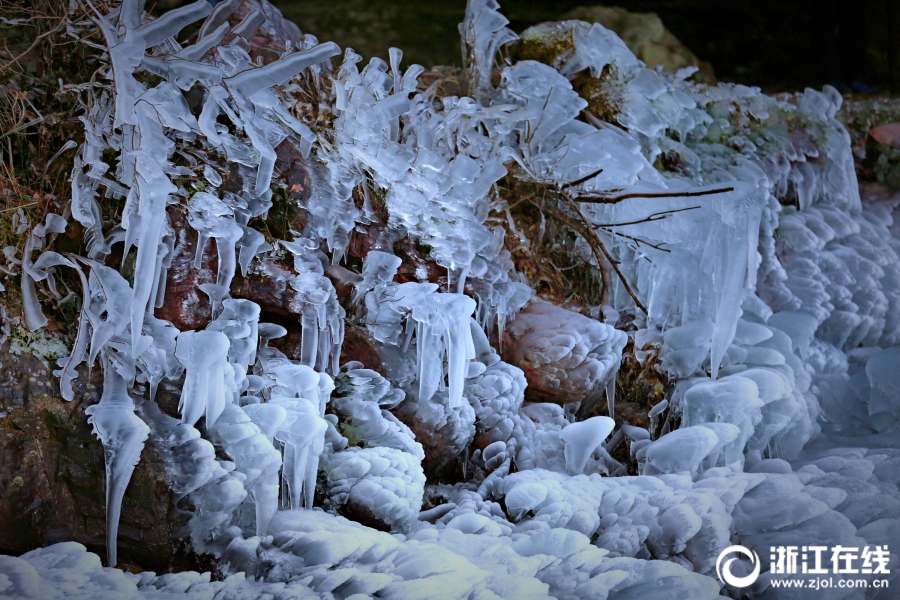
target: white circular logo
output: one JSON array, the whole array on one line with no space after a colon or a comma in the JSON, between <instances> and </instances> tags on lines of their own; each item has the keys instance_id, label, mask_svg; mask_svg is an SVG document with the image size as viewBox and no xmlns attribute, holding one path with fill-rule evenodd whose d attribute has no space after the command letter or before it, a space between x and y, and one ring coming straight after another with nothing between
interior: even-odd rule
<instances>
[{"instance_id":1,"label":"white circular logo","mask_svg":"<svg viewBox=\"0 0 900 600\"><path fill-rule=\"evenodd\" d=\"M741 545L734 545L728 547L720 553L716 565L717 574L722 582L737 588L747 587L756 581L760 572L760 560L756 552L752 551ZM731 553L735 553L745 555L755 565L753 571L748 575L743 577L739 577L731 573L731 563L738 559L735 557L731 558L726 561L723 567L722 563L726 556Z\"/></svg>"}]
</instances>

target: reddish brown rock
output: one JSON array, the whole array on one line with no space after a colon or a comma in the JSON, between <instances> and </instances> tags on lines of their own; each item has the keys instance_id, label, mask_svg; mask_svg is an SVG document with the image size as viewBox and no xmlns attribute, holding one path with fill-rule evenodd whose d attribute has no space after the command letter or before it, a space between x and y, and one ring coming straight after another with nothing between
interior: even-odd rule
<instances>
[{"instance_id":1,"label":"reddish brown rock","mask_svg":"<svg viewBox=\"0 0 900 600\"><path fill-rule=\"evenodd\" d=\"M292 270L272 260L254 260L246 277L237 276L233 279L230 290L232 297L250 300L260 305L261 311L274 314L289 319L299 319L302 315L302 307L298 292L289 286L287 282L296 275Z\"/></svg>"},{"instance_id":2,"label":"reddish brown rock","mask_svg":"<svg viewBox=\"0 0 900 600\"><path fill-rule=\"evenodd\" d=\"M450 407L446 392L438 392L431 400L424 402L416 402L409 398L392 411L398 419L408 426L415 436L415 440L422 445L425 455L421 465L429 482L455 482L462 479L462 454L470 445L475 435L475 411L467 401L456 407Z\"/></svg>"},{"instance_id":3,"label":"reddish brown rock","mask_svg":"<svg viewBox=\"0 0 900 600\"><path fill-rule=\"evenodd\" d=\"M348 254L353 257L364 259L368 252L378 248L378 241L382 231L383 227L377 224L371 224L365 227L358 227L353 230L350 237L350 242L348 246Z\"/></svg>"},{"instance_id":4,"label":"reddish brown rock","mask_svg":"<svg viewBox=\"0 0 900 600\"><path fill-rule=\"evenodd\" d=\"M604 395L606 380L614 375L613 370L627 341L627 336L622 332L579 313L542 301L535 301L524 308L507 326L502 351L503 360L522 369L528 384L525 393L526 401L550 402L562 405L579 402L591 405Z\"/></svg>"},{"instance_id":5,"label":"reddish brown rock","mask_svg":"<svg viewBox=\"0 0 900 600\"><path fill-rule=\"evenodd\" d=\"M284 140L275 148L276 154L276 166L281 175L283 181L287 187L287 192L291 199L304 206L311 195L311 181L301 153L289 140Z\"/></svg>"},{"instance_id":6,"label":"reddish brown rock","mask_svg":"<svg viewBox=\"0 0 900 600\"><path fill-rule=\"evenodd\" d=\"M325 267L325 274L331 281L334 287L339 302L343 305L349 300L354 289L354 286L358 284L363 280L362 276L346 268L339 265L329 265Z\"/></svg>"},{"instance_id":7,"label":"reddish brown rock","mask_svg":"<svg viewBox=\"0 0 900 600\"><path fill-rule=\"evenodd\" d=\"M154 315L158 318L171 321L180 331L200 329L211 321L211 307L208 296L199 290L199 285L216 281L217 257L214 240L209 242L200 268L196 268L194 264L198 235L189 225L184 211L170 213L170 217L175 234L175 243L173 259L167 274L163 305L155 310Z\"/></svg>"},{"instance_id":8,"label":"reddish brown rock","mask_svg":"<svg viewBox=\"0 0 900 600\"><path fill-rule=\"evenodd\" d=\"M385 374L383 361L378 349L377 343L366 330L352 325L346 325L345 330L344 342L341 349L340 364L344 364L351 361L358 361L366 368L376 371L383 375Z\"/></svg>"}]
</instances>

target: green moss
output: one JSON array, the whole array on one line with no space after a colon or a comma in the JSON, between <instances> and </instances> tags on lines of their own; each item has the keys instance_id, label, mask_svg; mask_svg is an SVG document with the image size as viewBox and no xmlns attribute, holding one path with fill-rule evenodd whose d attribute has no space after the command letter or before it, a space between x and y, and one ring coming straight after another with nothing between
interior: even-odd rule
<instances>
[{"instance_id":1,"label":"green moss","mask_svg":"<svg viewBox=\"0 0 900 600\"><path fill-rule=\"evenodd\" d=\"M526 60L534 60L558 68L562 66L562 62L571 54L574 42L572 32L578 21L566 21L564 22L552 22L542 23L529 28L523 32L518 42L510 48L510 53L512 58L517 61Z\"/></svg>"},{"instance_id":2,"label":"green moss","mask_svg":"<svg viewBox=\"0 0 900 600\"><path fill-rule=\"evenodd\" d=\"M348 447L355 447L353 446L364 447L366 444L366 440L355 427L346 422L338 422L338 431L348 440Z\"/></svg>"},{"instance_id":3,"label":"green moss","mask_svg":"<svg viewBox=\"0 0 900 600\"><path fill-rule=\"evenodd\" d=\"M120 274L133 286L134 282L134 278L137 256L137 252L129 252L128 256L125 259L120 269Z\"/></svg>"},{"instance_id":4,"label":"green moss","mask_svg":"<svg viewBox=\"0 0 900 600\"><path fill-rule=\"evenodd\" d=\"M900 189L900 149L882 144L875 144L873 149L868 147L866 152L876 157L872 163L872 168L875 175L876 181L894 190Z\"/></svg>"},{"instance_id":5,"label":"green moss","mask_svg":"<svg viewBox=\"0 0 900 600\"><path fill-rule=\"evenodd\" d=\"M837 117L847 128L853 140L861 140L865 138L868 131L881 124L900 122L900 98L866 97L859 98L845 97L842 108Z\"/></svg>"},{"instance_id":6,"label":"green moss","mask_svg":"<svg viewBox=\"0 0 900 600\"><path fill-rule=\"evenodd\" d=\"M598 119L611 123L617 123L624 106L624 100L621 95L621 86L614 83L611 71L606 67L600 77L592 77L588 71L581 74L573 80L572 85L576 92L588 103L587 110Z\"/></svg>"},{"instance_id":7,"label":"green moss","mask_svg":"<svg viewBox=\"0 0 900 600\"><path fill-rule=\"evenodd\" d=\"M306 210L302 207L290 196L284 183L276 180L271 184L273 204L265 218L256 218L250 223L264 234L269 242L280 239L292 239L291 230L302 232L305 228L307 217Z\"/></svg>"},{"instance_id":8,"label":"green moss","mask_svg":"<svg viewBox=\"0 0 900 600\"><path fill-rule=\"evenodd\" d=\"M70 348L62 338L52 334L43 329L33 332L29 331L22 323L17 323L12 329L9 336L10 350L11 354L18 356L29 354L47 362L54 363L57 359L67 356L70 352Z\"/></svg>"},{"instance_id":9,"label":"green moss","mask_svg":"<svg viewBox=\"0 0 900 600\"><path fill-rule=\"evenodd\" d=\"M425 258L429 256L433 250L432 246L418 240L415 240L415 249L419 256Z\"/></svg>"},{"instance_id":10,"label":"green moss","mask_svg":"<svg viewBox=\"0 0 900 600\"><path fill-rule=\"evenodd\" d=\"M332 393L332 397L341 398L346 397L352 393L354 387L349 376L346 372L342 371L334 377L334 389Z\"/></svg>"}]
</instances>

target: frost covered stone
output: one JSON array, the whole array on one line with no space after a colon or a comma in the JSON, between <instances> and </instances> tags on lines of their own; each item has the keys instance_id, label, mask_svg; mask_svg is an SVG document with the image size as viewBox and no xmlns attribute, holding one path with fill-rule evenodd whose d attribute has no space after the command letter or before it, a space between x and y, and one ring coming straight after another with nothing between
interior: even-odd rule
<instances>
[{"instance_id":1,"label":"frost covered stone","mask_svg":"<svg viewBox=\"0 0 900 600\"><path fill-rule=\"evenodd\" d=\"M343 514L371 527L398 532L406 531L417 519L422 500L425 477L417 457L404 451L386 447L365 448L350 448L332 455L325 466L325 471L328 482L326 492L328 505Z\"/></svg>"},{"instance_id":2,"label":"frost covered stone","mask_svg":"<svg viewBox=\"0 0 900 600\"><path fill-rule=\"evenodd\" d=\"M597 402L605 391L611 405L614 392L615 377L627 339L626 335L610 326L545 302L533 302L516 316L508 328L511 341L504 351L504 359L524 371L529 384L529 393L535 397L562 404L570 402Z\"/></svg>"},{"instance_id":3,"label":"frost covered stone","mask_svg":"<svg viewBox=\"0 0 900 600\"><path fill-rule=\"evenodd\" d=\"M428 598L571 598L712 600L721 593L714 574L717 555L736 540L766 557L768 546L886 543L899 528L900 265L895 194L858 190L847 131L834 119L842 100L833 88L775 98L741 85L706 86L646 68L611 31L572 20L531 30L522 43L546 34L561 44L549 59L508 62L501 48L516 39L494 0L471 0L460 28L471 96L441 96L437 86L421 90L423 67L403 64L400 49L369 61L284 25L270 3L202 0L152 18L130 0L93 17L107 44L86 108L69 205L33 226L18 212L13 226L27 237L20 260L12 247L4 253L20 279L25 325L32 331L48 324L40 303L61 304L81 295L77 334L57 373L67 401L82 363L103 368L104 393L85 411L105 450L109 565L116 563L115 536L123 494L145 442L164 456L172 493L187 515L192 549L215 555L224 580L194 573L129 575L106 567L75 543L0 559L0 595L16 598ZM528 246L505 195L507 182L544 188L585 230L552 227L574 263L598 270L602 306L583 307L583 314L536 298L506 247L509 233ZM639 415L616 409L616 380L630 334L638 357L652 342L670 384L665 399ZM210 305L204 319L173 324L162 318L167 285L192 268ZM46 249L72 216L84 228L86 257ZM347 325L371 341L374 363L340 362ZM164 379L181 386L178 418L165 414L155 398ZM283 32L275 52L256 53L253 40ZM63 297L61 269L73 269L81 288ZM277 229L269 220L285 207L302 216ZM195 311L201 298L193 288L178 310ZM200 29L183 45L178 34L194 22ZM767 598L775 588L759 585L746 593ZM100 198L122 204L115 216ZM543 212L538 246L546 241Z\"/></svg>"}]
</instances>

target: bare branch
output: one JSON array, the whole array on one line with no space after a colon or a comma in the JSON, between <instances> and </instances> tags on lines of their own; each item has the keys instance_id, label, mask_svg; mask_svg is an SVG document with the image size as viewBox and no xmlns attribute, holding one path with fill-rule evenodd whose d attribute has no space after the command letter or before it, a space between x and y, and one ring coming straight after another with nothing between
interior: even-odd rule
<instances>
[{"instance_id":1,"label":"bare branch","mask_svg":"<svg viewBox=\"0 0 900 600\"><path fill-rule=\"evenodd\" d=\"M676 209L658 212L651 215L643 219L628 222L596 224L596 227L608 228L617 227L653 222L667 218L670 215L675 213L698 209L701 207L699 206L693 206L680 209Z\"/></svg>"},{"instance_id":2,"label":"bare branch","mask_svg":"<svg viewBox=\"0 0 900 600\"><path fill-rule=\"evenodd\" d=\"M579 185L589 180L603 172L602 168L596 171L578 179L574 181L562 184L559 188L562 190Z\"/></svg>"},{"instance_id":3,"label":"bare branch","mask_svg":"<svg viewBox=\"0 0 900 600\"><path fill-rule=\"evenodd\" d=\"M614 231L607 231L608 233L631 240L639 244L643 244L647 246L658 250L664 252L670 253L671 250L661 247L661 244L654 244L647 241L641 238L636 237L625 234L620 232ZM608 228L604 228L605 231Z\"/></svg>"},{"instance_id":4,"label":"bare branch","mask_svg":"<svg viewBox=\"0 0 900 600\"><path fill-rule=\"evenodd\" d=\"M614 196L594 195L590 195L576 196L575 198L578 202L598 204L614 204L632 198L669 198L692 197L711 195L730 192L735 189L732 187L709 190L692 191L656 192L634 192L622 194Z\"/></svg>"},{"instance_id":5,"label":"bare branch","mask_svg":"<svg viewBox=\"0 0 900 600\"><path fill-rule=\"evenodd\" d=\"M591 248L597 260L603 284L603 290L601 296L601 301L604 305L609 303L609 294L611 289L612 281L611 275L603 252L594 241L590 234L589 229L577 220L574 219L563 211L549 203L538 204L540 209L549 213L578 234L586 241Z\"/></svg>"},{"instance_id":6,"label":"bare branch","mask_svg":"<svg viewBox=\"0 0 900 600\"><path fill-rule=\"evenodd\" d=\"M639 308L647 315L648 311L632 289L629 283L622 272L618 269L618 262L614 260L598 235L590 222L573 200L566 198L572 209L577 213L584 224L584 229L594 241L594 243L601 251L618 276L627 291L632 298L638 308Z\"/></svg>"}]
</instances>

